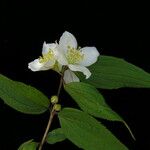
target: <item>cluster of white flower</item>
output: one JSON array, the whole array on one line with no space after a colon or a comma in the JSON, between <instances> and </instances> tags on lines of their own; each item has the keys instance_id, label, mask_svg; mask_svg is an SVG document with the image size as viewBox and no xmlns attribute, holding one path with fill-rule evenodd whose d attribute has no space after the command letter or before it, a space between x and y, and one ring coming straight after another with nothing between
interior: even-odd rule
<instances>
[{"instance_id":1,"label":"cluster of white flower","mask_svg":"<svg viewBox=\"0 0 150 150\"><path fill-rule=\"evenodd\" d=\"M40 58L36 59L28 64L28 68L32 70L32 71L36 71L47 70L52 69L58 72L61 72L63 66L66 66L67 69L65 70L64 75L64 80L66 84L72 82L79 82L79 78L75 75L74 71L78 71L83 73L86 77L87 80L91 75L91 73L87 67L93 64L97 61L99 54L98 50L94 47L89 47L79 48L77 44L76 38L70 33L66 31L65 31L61 37L60 38L59 43L55 42L57 43L46 44L44 41L42 52L42 56Z\"/></svg>"}]
</instances>

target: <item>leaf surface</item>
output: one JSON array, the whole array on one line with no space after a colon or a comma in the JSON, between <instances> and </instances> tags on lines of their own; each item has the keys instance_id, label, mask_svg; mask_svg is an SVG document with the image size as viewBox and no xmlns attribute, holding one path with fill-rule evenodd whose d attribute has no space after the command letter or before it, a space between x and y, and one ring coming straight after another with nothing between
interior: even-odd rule
<instances>
[{"instance_id":1,"label":"leaf surface","mask_svg":"<svg viewBox=\"0 0 150 150\"><path fill-rule=\"evenodd\" d=\"M127 149L115 136L100 123L95 119L91 116L90 116L86 113L76 109L68 108L64 108L59 114L59 118L61 126L66 137L76 145L80 148L87 150L127 150Z\"/></svg>"},{"instance_id":2,"label":"leaf surface","mask_svg":"<svg viewBox=\"0 0 150 150\"><path fill-rule=\"evenodd\" d=\"M18 111L19 111L23 113L32 114L40 114L44 112L48 109L49 104L49 100L48 99L43 93L33 87L30 86L20 82L14 81L0 74L0 98L3 99L6 104Z\"/></svg>"},{"instance_id":3,"label":"leaf surface","mask_svg":"<svg viewBox=\"0 0 150 150\"><path fill-rule=\"evenodd\" d=\"M55 129L48 133L47 139L47 143L52 144L56 144L54 143L60 142L66 139L66 138L61 128L56 128L58 129Z\"/></svg>"},{"instance_id":4,"label":"leaf surface","mask_svg":"<svg viewBox=\"0 0 150 150\"><path fill-rule=\"evenodd\" d=\"M143 88L150 88L150 74L145 71L142 69L122 59L110 56L106 56L102 55L103 56L100 56L97 62L91 66L89 68L92 74L90 78L87 81L80 73L79 75L80 79L84 82L86 82L93 85L97 88L108 89L116 89L124 87Z\"/></svg>"}]
</instances>

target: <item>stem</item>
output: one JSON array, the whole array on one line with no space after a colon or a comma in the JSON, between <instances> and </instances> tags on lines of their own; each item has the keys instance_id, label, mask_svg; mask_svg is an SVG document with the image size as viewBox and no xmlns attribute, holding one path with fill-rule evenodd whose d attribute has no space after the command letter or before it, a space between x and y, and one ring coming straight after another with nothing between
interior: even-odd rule
<instances>
[{"instance_id":1,"label":"stem","mask_svg":"<svg viewBox=\"0 0 150 150\"><path fill-rule=\"evenodd\" d=\"M37 150L42 150L43 145L45 142L48 132L52 122L53 118L55 114L55 112L52 108L52 112L51 110L50 115L48 123L44 134L41 142L39 146L39 149Z\"/></svg>"},{"instance_id":2,"label":"stem","mask_svg":"<svg viewBox=\"0 0 150 150\"><path fill-rule=\"evenodd\" d=\"M51 126L52 122L53 119L56 113L56 112L53 108L51 109L50 110L50 115L48 123L44 134L39 146L38 150L42 150L43 144L45 143L48 133L49 130ZM59 85L57 95L59 99L59 97L60 93L63 82L63 73L62 76L61 76Z\"/></svg>"},{"instance_id":3,"label":"stem","mask_svg":"<svg viewBox=\"0 0 150 150\"><path fill-rule=\"evenodd\" d=\"M60 81L60 82L57 94L58 98L59 98L60 93L63 82L63 76L61 76Z\"/></svg>"}]
</instances>

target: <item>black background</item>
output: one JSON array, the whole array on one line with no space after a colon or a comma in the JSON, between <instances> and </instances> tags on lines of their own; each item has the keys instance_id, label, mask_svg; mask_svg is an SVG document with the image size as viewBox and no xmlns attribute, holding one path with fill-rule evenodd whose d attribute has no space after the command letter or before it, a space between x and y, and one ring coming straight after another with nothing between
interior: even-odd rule
<instances>
[{"instance_id":1,"label":"black background","mask_svg":"<svg viewBox=\"0 0 150 150\"><path fill-rule=\"evenodd\" d=\"M41 55L41 50L43 41L52 42L59 39L62 33L66 30L74 34L76 37L80 46L96 46L101 54L110 55L122 58L150 72L150 63L149 54L150 48L149 44L150 39L149 35L150 35L149 11L148 4L140 3L114 3L116 2L108 3L83 1L79 3L78 1L60 2L36 2L19 1L8 2L6 1L0 5L1 9L0 18L0 73L5 75L12 79L20 81L33 86L39 89L49 97L56 93L59 80L59 76L53 71L41 72L31 72L27 67L29 62ZM131 128L137 139L135 143L130 136L126 128L122 124L103 121L112 132L131 150L137 149L138 150L150 149L149 124L148 126L149 116L149 109L150 89L143 89L123 88L118 90L101 90L101 91L109 105L124 118ZM48 112L41 115L28 115L22 114L5 105L1 99L0 104L0 150L16 150L19 145L23 142L33 138L38 142L41 138L48 120ZM61 147L66 150L69 149L79 149L70 142L66 140L64 142L54 145L46 145L44 149L57 149ZM61 97L63 99L62 106L76 106L76 104L69 99L68 95L62 92ZM59 126L56 116L51 128L55 128Z\"/></svg>"}]
</instances>

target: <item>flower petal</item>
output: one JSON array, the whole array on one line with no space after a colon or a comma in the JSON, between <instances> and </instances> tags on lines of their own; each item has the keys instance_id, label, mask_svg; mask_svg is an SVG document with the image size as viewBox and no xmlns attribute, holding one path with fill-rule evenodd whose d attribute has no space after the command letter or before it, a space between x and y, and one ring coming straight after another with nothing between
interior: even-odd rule
<instances>
[{"instance_id":1,"label":"flower petal","mask_svg":"<svg viewBox=\"0 0 150 150\"><path fill-rule=\"evenodd\" d=\"M49 61L45 63L41 63L40 64L39 59L35 59L35 60L31 62L28 64L28 68L35 72L35 71L48 70L52 68L55 63L55 59L54 61Z\"/></svg>"},{"instance_id":2,"label":"flower petal","mask_svg":"<svg viewBox=\"0 0 150 150\"><path fill-rule=\"evenodd\" d=\"M88 68L84 67L85 66L75 65L70 65L72 64L68 65L69 69L73 71L78 71L83 73L86 77L87 80L91 75L91 73Z\"/></svg>"},{"instance_id":3,"label":"flower petal","mask_svg":"<svg viewBox=\"0 0 150 150\"><path fill-rule=\"evenodd\" d=\"M57 61L62 65L68 65L68 62L66 58L65 54L60 51L57 53Z\"/></svg>"},{"instance_id":4,"label":"flower petal","mask_svg":"<svg viewBox=\"0 0 150 150\"><path fill-rule=\"evenodd\" d=\"M43 68L41 69L45 70L52 69L54 66L56 61L57 60L54 59L50 60L44 64Z\"/></svg>"},{"instance_id":5,"label":"flower petal","mask_svg":"<svg viewBox=\"0 0 150 150\"><path fill-rule=\"evenodd\" d=\"M33 71L40 71L41 69L44 65L44 63L40 63L39 60L40 59L35 59L35 60L31 62L28 64L28 68L32 70Z\"/></svg>"},{"instance_id":6,"label":"flower petal","mask_svg":"<svg viewBox=\"0 0 150 150\"><path fill-rule=\"evenodd\" d=\"M83 60L79 62L79 64L85 66L89 66L93 64L97 61L99 55L100 55L98 51L95 47L85 47L79 50L81 50L81 51L84 55Z\"/></svg>"},{"instance_id":7,"label":"flower petal","mask_svg":"<svg viewBox=\"0 0 150 150\"><path fill-rule=\"evenodd\" d=\"M55 49L57 45L54 43L46 44L46 42L43 43L42 54L47 54L51 48L52 51L53 50Z\"/></svg>"},{"instance_id":8,"label":"flower petal","mask_svg":"<svg viewBox=\"0 0 150 150\"><path fill-rule=\"evenodd\" d=\"M59 42L59 46L60 48L59 49L65 52L65 54L68 48L69 45L71 48L75 48L76 50L77 46L77 42L75 37L70 33L66 31L65 31L60 38Z\"/></svg>"},{"instance_id":9,"label":"flower petal","mask_svg":"<svg viewBox=\"0 0 150 150\"><path fill-rule=\"evenodd\" d=\"M69 69L65 71L64 74L64 78L63 78L66 84L70 83L71 82L79 82L79 78L74 74L76 73L74 73L70 70Z\"/></svg>"}]
</instances>

